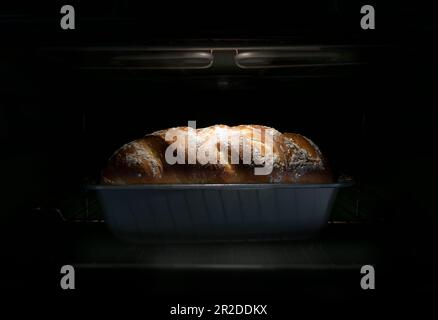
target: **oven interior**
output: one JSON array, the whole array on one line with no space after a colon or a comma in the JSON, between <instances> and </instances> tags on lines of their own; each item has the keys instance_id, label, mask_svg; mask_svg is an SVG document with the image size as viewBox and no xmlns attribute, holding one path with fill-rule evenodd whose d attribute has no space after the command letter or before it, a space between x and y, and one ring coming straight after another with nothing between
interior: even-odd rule
<instances>
[{"instance_id":1,"label":"oven interior","mask_svg":"<svg viewBox=\"0 0 438 320\"><path fill-rule=\"evenodd\" d=\"M37 24L42 36L36 40L34 31L25 31L20 24L5 18L2 23L14 28L5 36L10 42L1 52L0 138L4 152L0 160L3 168L2 194L6 195L1 218L6 224L3 234L5 240L6 274L14 275L25 271L29 264L35 265L42 276L33 280L36 288L56 293L60 264L77 265L81 292L139 292L153 298L188 299L205 295L221 299L226 295L238 299L260 297L284 301L292 298L329 300L375 298L362 292L358 286L360 265L371 264L380 268L383 292L397 295L402 285L425 295L437 290L433 268L437 266L436 249L437 206L433 200L437 173L434 143L435 119L431 110L435 103L434 79L437 69L435 45L429 41L434 25L425 20L424 24L402 36L387 26L374 37L355 32L339 32L349 21L349 6L337 1L327 1L321 12L299 7L306 20L296 13L294 23L281 25L287 18L281 14L276 24L258 24L260 16L247 14L243 24L240 14L227 12L228 28L218 28L218 19L188 19L175 14L162 21L148 14L150 7L135 11L128 1L114 1L105 12L96 13L91 6L83 9L89 16L78 20L93 31L61 36L59 32L46 32L53 21L43 16ZM123 144L156 130L185 124L196 119L198 128L221 123L231 125L249 123L271 126L281 131L297 132L308 136L320 146L338 176L351 176L356 184L339 194L328 225L317 238L304 241L273 239L268 241L160 242L141 246L120 242L107 230L96 196L83 188L86 184L99 182L100 171L111 154ZM236 65L236 53L256 54L255 67L243 68ZM16 277L5 277L5 286L14 289L26 287L28 283ZM403 284L399 284L400 264L416 273ZM342 18L325 30L322 21L328 12ZM398 22L400 12L387 10L392 22ZM215 59L211 67L203 68L209 53ZM321 52L337 57L335 62L324 60ZM267 11L268 16L280 14L276 6ZM167 21L182 24L177 33ZM99 15L107 17L98 24L95 20ZM183 59L187 53L195 55L188 61Z\"/></svg>"}]
</instances>

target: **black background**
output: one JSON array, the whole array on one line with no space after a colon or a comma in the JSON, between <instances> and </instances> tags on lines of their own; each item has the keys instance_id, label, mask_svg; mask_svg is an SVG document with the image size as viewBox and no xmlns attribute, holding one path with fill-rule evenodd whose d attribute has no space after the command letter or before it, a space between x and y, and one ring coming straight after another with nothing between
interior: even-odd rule
<instances>
[{"instance_id":1,"label":"black background","mask_svg":"<svg viewBox=\"0 0 438 320\"><path fill-rule=\"evenodd\" d=\"M5 197L1 212L3 228L4 260L3 285L11 291L46 293L72 299L84 295L102 295L99 279L113 278L116 293L130 296L140 292L161 306L185 300L198 305L205 301L221 302L230 296L240 303L274 303L285 312L289 294L298 298L316 297L323 301L330 298L330 293L311 288L313 283L330 283L330 275L307 276L274 273L276 280L288 279L298 287L292 292L274 287L250 294L253 277L235 273L234 285L220 287L221 280L231 277L189 272L184 275L123 272L105 276L105 271L85 276L93 283L90 290L80 290L70 295L57 289L57 263L62 258L44 250L48 246L59 246L62 252L71 250L73 234L59 234L58 227L37 219L29 213L31 208L57 205L66 194L78 192L86 179L95 179L108 157L121 144L158 129L185 124L189 120L196 120L199 127L220 123L229 124L258 123L274 127L281 131L299 132L313 139L327 155L336 171L351 174L362 188L379 194L379 202L374 204L373 219L384 219L384 224L368 236L385 249L383 288L374 295L361 296L348 304L361 303L363 298L380 303L390 297L428 298L437 293L436 268L436 230L438 221L435 197L437 172L435 107L436 103L437 45L437 22L432 8L419 4L373 1L376 11L376 30L360 30L360 1L331 1L243 3L210 2L196 3L154 3L135 1L70 1L76 8L76 30L60 30L59 2L0 4L1 51L0 56L0 136L4 176L1 192ZM40 55L42 47L180 45L222 43L236 43L339 44L357 45L374 44L383 46L375 50L370 66L343 78L292 78L285 82L271 81L261 77L242 78L230 75L194 77L156 78L139 74L83 73L67 62L59 63ZM184 277L190 283L188 292L147 291L142 284L158 278L177 283ZM208 298L197 293L197 287L206 282L219 288ZM28 282L21 275L34 266L42 277ZM405 286L397 280L406 277ZM131 288L126 283L141 283ZM356 279L354 275L346 275L346 279Z\"/></svg>"}]
</instances>

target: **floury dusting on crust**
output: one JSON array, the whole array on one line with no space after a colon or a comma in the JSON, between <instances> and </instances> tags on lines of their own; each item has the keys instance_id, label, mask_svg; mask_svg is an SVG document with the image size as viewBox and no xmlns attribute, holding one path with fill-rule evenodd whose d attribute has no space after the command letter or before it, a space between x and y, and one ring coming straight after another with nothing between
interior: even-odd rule
<instances>
[{"instance_id":1,"label":"floury dusting on crust","mask_svg":"<svg viewBox=\"0 0 438 320\"><path fill-rule=\"evenodd\" d=\"M160 164L156 158L151 151L147 149L140 143L134 141L123 146L121 149L122 150L129 148L133 151L126 153L125 158L126 164L129 166L140 166L145 162L150 164L150 169L152 173L153 177L158 177L161 175Z\"/></svg>"},{"instance_id":2,"label":"floury dusting on crust","mask_svg":"<svg viewBox=\"0 0 438 320\"><path fill-rule=\"evenodd\" d=\"M254 166L254 175L271 175L274 165L273 139L275 134L274 129L260 126L241 126L236 129L223 125L218 125L196 130L196 123L189 121L189 127L183 128L174 128L170 129L165 132L165 139L169 144L165 152L165 157L166 161L169 165L182 164L194 164L198 163L202 165L210 164L217 165L238 164L240 163ZM162 135L159 131L157 134Z\"/></svg>"}]
</instances>

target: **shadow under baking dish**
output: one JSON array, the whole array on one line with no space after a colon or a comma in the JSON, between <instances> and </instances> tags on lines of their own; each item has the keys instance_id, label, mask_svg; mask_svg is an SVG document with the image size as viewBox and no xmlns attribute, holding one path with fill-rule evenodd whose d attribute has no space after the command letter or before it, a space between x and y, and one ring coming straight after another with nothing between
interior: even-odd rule
<instances>
[{"instance_id":1,"label":"shadow under baking dish","mask_svg":"<svg viewBox=\"0 0 438 320\"><path fill-rule=\"evenodd\" d=\"M89 185L87 189L96 191L104 212L105 219L113 233L123 240L131 242L146 242L158 240L237 240L241 239L250 240L285 237L289 239L298 239L309 238L317 234L327 222L335 199L339 189L353 185L353 181L328 184L211 184L131 185L120 186L104 185Z\"/></svg>"}]
</instances>

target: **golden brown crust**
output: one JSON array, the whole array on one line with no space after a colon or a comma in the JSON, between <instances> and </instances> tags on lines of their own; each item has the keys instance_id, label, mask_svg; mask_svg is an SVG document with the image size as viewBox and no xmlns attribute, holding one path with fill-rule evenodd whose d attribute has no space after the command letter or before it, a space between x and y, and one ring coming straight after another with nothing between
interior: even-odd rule
<instances>
[{"instance_id":1,"label":"golden brown crust","mask_svg":"<svg viewBox=\"0 0 438 320\"><path fill-rule=\"evenodd\" d=\"M293 133L283 133L284 144L286 147L285 153L287 161L288 173L285 179L287 182L298 183L328 183L332 182L332 177L326 161L319 149L311 140L299 134Z\"/></svg>"},{"instance_id":2,"label":"golden brown crust","mask_svg":"<svg viewBox=\"0 0 438 320\"><path fill-rule=\"evenodd\" d=\"M332 182L330 171L318 147L310 140L302 135L291 133L282 134L276 130L268 127L255 125L244 125L233 127L222 125L218 125L196 130L185 127L174 128L158 131L129 143L118 149L109 160L107 166L102 173L102 183L115 185L136 184L186 184L235 183L328 183ZM218 151L218 158L226 159L223 164L201 164L195 159L196 163L188 165L188 138L196 134L197 138L196 143L196 152L206 145L210 145ZM166 162L165 153L168 146L176 141L176 137L184 143L185 157L185 163L171 165ZM256 175L253 170L261 164L256 162L256 157L260 161L270 159L267 155L269 148L273 150L272 164L273 169L271 173L266 175ZM234 146L237 150L237 144L232 144L229 136L222 135L226 131L230 136L239 135L238 153L239 159L238 164L231 164L231 153ZM252 147L254 159L243 165L243 150L245 142ZM174 139L166 140L166 133L174 135ZM261 134L254 134L253 128L260 130ZM229 147L225 149L220 149L220 143ZM265 134L273 139L265 139Z\"/></svg>"}]
</instances>

